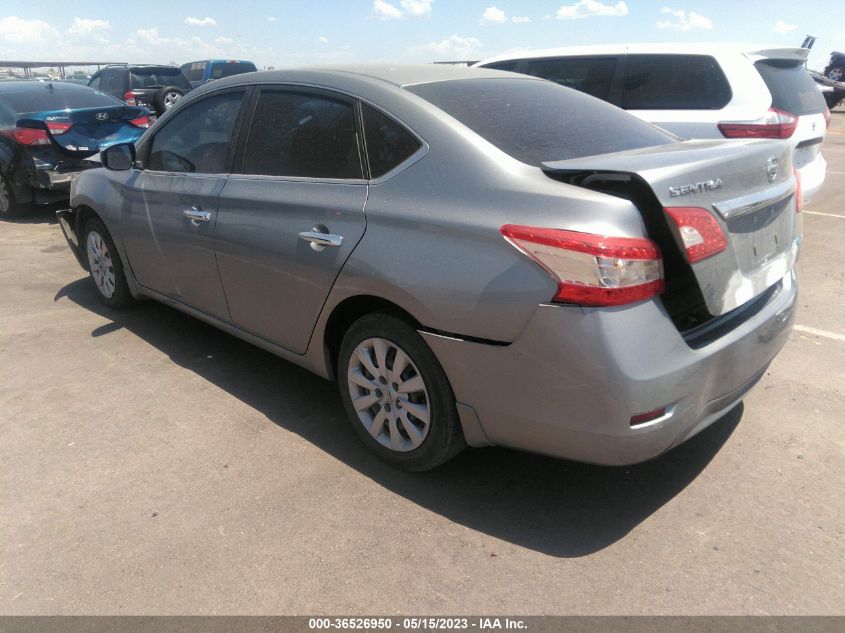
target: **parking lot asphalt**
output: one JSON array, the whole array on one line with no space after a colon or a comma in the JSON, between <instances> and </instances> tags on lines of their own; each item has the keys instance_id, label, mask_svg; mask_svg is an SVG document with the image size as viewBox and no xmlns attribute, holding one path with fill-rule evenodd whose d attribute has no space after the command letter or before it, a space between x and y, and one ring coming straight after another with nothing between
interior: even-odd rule
<instances>
[{"instance_id":1,"label":"parking lot asphalt","mask_svg":"<svg viewBox=\"0 0 845 633\"><path fill-rule=\"evenodd\" d=\"M830 167L825 187L805 210L799 323L788 345L744 404L698 437L659 459L632 468L601 468L500 449L469 450L433 473L405 474L378 463L355 438L331 384L192 318L150 301L123 313L100 306L94 288L69 252L50 208L18 221L0 222L0 614L742 614L845 614L845 111L836 111L824 149Z\"/></svg>"}]
</instances>

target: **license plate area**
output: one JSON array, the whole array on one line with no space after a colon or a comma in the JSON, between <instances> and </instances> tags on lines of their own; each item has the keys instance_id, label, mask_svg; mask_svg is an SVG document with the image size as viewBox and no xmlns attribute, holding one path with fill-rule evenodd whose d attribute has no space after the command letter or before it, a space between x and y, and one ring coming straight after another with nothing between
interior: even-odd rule
<instances>
[{"instance_id":1,"label":"license plate area","mask_svg":"<svg viewBox=\"0 0 845 633\"><path fill-rule=\"evenodd\" d=\"M749 214L733 219L728 225L730 239L742 272L750 272L764 266L770 261L787 251L791 246L791 236L793 224L790 220L792 211L790 204L791 198L787 198Z\"/></svg>"}]
</instances>

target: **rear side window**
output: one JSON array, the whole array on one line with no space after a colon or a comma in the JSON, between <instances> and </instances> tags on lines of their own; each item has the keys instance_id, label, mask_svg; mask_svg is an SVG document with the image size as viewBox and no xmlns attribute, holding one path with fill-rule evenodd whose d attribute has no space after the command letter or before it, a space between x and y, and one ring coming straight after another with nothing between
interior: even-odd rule
<instances>
[{"instance_id":1,"label":"rear side window","mask_svg":"<svg viewBox=\"0 0 845 633\"><path fill-rule=\"evenodd\" d=\"M252 119L243 162L243 173L258 175L343 179L361 179L363 176L353 106L346 102L312 94L287 92L263 91L260 96Z\"/></svg>"},{"instance_id":2,"label":"rear side window","mask_svg":"<svg viewBox=\"0 0 845 633\"><path fill-rule=\"evenodd\" d=\"M755 63L755 67L762 77L772 95L772 106L799 116L823 113L825 104L824 98L811 77L802 64L798 62L783 60L766 60Z\"/></svg>"},{"instance_id":3,"label":"rear side window","mask_svg":"<svg viewBox=\"0 0 845 633\"><path fill-rule=\"evenodd\" d=\"M730 86L720 66L713 57L702 55L628 55L625 59L622 106L626 109L651 110L672 109L721 109L729 103L732 97Z\"/></svg>"},{"instance_id":4,"label":"rear side window","mask_svg":"<svg viewBox=\"0 0 845 633\"><path fill-rule=\"evenodd\" d=\"M590 96L549 82L517 78L459 80L412 85L406 88L432 103L514 158L531 165L540 166L542 162L567 159L672 143L675 139L667 133L607 103Z\"/></svg>"},{"instance_id":5,"label":"rear side window","mask_svg":"<svg viewBox=\"0 0 845 633\"><path fill-rule=\"evenodd\" d=\"M253 72L257 69L254 64L250 62L225 62L221 63L215 63L212 65L210 79L218 79L244 73Z\"/></svg>"},{"instance_id":6,"label":"rear side window","mask_svg":"<svg viewBox=\"0 0 845 633\"><path fill-rule=\"evenodd\" d=\"M154 171L219 174L228 172L227 158L232 138L232 133L243 98L243 92L233 92L210 97L189 106L177 113L153 138L147 168Z\"/></svg>"},{"instance_id":7,"label":"rear side window","mask_svg":"<svg viewBox=\"0 0 845 633\"><path fill-rule=\"evenodd\" d=\"M411 134L399 124L370 106L363 104L364 131L371 178L376 178L380 177L392 170L416 152L421 146L420 142Z\"/></svg>"},{"instance_id":8,"label":"rear side window","mask_svg":"<svg viewBox=\"0 0 845 633\"><path fill-rule=\"evenodd\" d=\"M186 78L191 82L198 82L203 81L205 69L205 62L194 62L182 66L181 69Z\"/></svg>"},{"instance_id":9,"label":"rear side window","mask_svg":"<svg viewBox=\"0 0 845 633\"><path fill-rule=\"evenodd\" d=\"M524 73L549 80L566 87L575 89L603 100L609 99L612 82L618 59L614 57L573 58L567 58L528 60Z\"/></svg>"},{"instance_id":10,"label":"rear side window","mask_svg":"<svg viewBox=\"0 0 845 633\"><path fill-rule=\"evenodd\" d=\"M33 82L32 88L25 91L0 93L0 101L10 110L17 113L25 113L94 107L112 107L119 104L114 98L93 89L85 87L66 89L64 85L57 83L53 84L54 88L50 90L48 82Z\"/></svg>"},{"instance_id":11,"label":"rear side window","mask_svg":"<svg viewBox=\"0 0 845 633\"><path fill-rule=\"evenodd\" d=\"M497 62L485 65L483 68L515 72L520 60L513 60L511 61L507 61Z\"/></svg>"},{"instance_id":12,"label":"rear side window","mask_svg":"<svg viewBox=\"0 0 845 633\"><path fill-rule=\"evenodd\" d=\"M179 68L140 68L132 68L130 72L131 82L132 89L139 89L170 86L189 90L192 87Z\"/></svg>"}]
</instances>

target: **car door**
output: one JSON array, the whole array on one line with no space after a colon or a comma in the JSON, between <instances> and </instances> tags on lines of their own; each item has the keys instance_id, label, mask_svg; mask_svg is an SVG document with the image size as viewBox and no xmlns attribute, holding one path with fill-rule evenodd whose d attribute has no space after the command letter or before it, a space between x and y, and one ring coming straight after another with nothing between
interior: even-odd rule
<instances>
[{"instance_id":1,"label":"car door","mask_svg":"<svg viewBox=\"0 0 845 633\"><path fill-rule=\"evenodd\" d=\"M123 196L126 201L121 214L122 233L129 262L133 273L141 285L220 319L229 320L227 304L217 269L214 247L214 236L217 223L218 197L225 183L234 153L232 145L246 93L242 88L212 94L186 107L165 123L139 153L142 157L142 169Z\"/></svg>"},{"instance_id":2,"label":"car door","mask_svg":"<svg viewBox=\"0 0 845 633\"><path fill-rule=\"evenodd\" d=\"M263 87L258 94L248 130L242 135L240 167L229 177L221 194L216 233L217 261L233 322L242 329L297 353L305 353L317 317L341 268L365 230L364 208L367 192L361 159L362 153L355 101L330 92L298 88Z\"/></svg>"}]
</instances>

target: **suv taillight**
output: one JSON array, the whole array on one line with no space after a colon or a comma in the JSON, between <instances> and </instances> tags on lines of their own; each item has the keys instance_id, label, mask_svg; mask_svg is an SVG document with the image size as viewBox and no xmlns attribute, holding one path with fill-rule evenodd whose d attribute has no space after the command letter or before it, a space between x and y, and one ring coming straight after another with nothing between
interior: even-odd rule
<instances>
[{"instance_id":1,"label":"suv taillight","mask_svg":"<svg viewBox=\"0 0 845 633\"><path fill-rule=\"evenodd\" d=\"M761 119L749 121L722 122L718 124L719 131L727 138L768 138L785 139L791 137L798 125L798 117L791 113L771 107Z\"/></svg>"},{"instance_id":2,"label":"suv taillight","mask_svg":"<svg viewBox=\"0 0 845 633\"><path fill-rule=\"evenodd\" d=\"M515 247L533 260L551 275L558 285L558 290L550 301L591 306L614 306L638 302L660 294L664 288L661 252L655 243L645 238L615 237L563 230L504 224L499 231Z\"/></svg>"},{"instance_id":3,"label":"suv taillight","mask_svg":"<svg viewBox=\"0 0 845 633\"><path fill-rule=\"evenodd\" d=\"M727 249L727 239L721 227L713 215L707 209L688 207L671 207L665 209L666 214L670 217L678 229L684 248L687 261L692 264L715 255Z\"/></svg>"},{"instance_id":4,"label":"suv taillight","mask_svg":"<svg viewBox=\"0 0 845 633\"><path fill-rule=\"evenodd\" d=\"M131 89L125 92L123 97L123 101L130 106L136 106L137 104L134 92Z\"/></svg>"}]
</instances>

